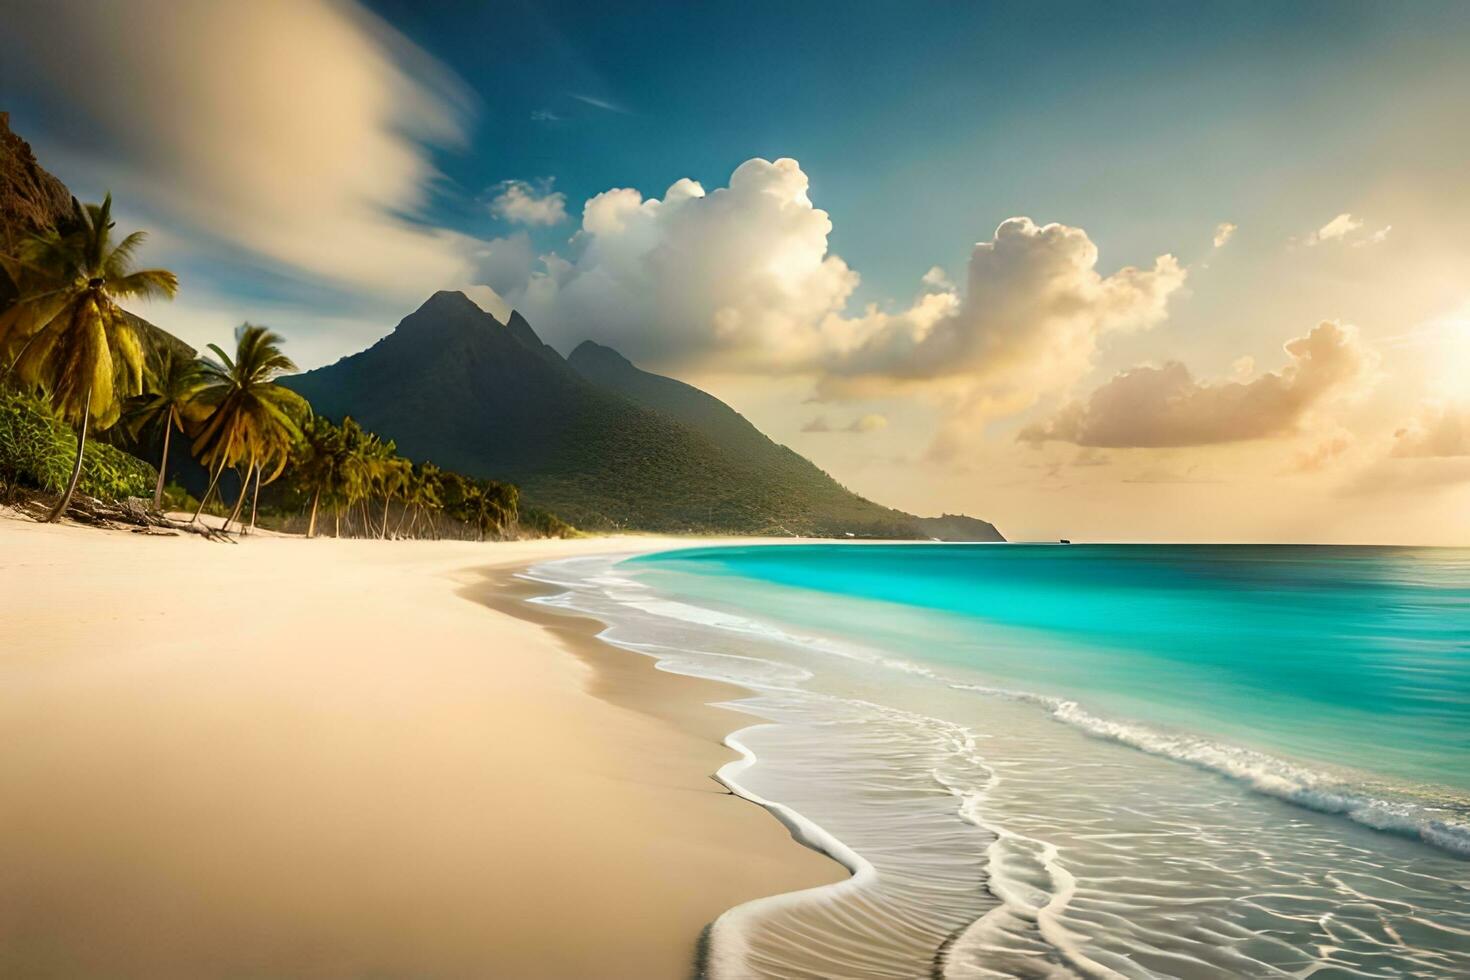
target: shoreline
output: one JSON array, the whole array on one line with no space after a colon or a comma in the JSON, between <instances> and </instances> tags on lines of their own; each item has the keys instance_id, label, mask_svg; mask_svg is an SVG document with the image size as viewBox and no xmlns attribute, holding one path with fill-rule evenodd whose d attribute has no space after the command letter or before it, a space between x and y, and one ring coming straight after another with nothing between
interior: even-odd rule
<instances>
[{"instance_id":1,"label":"shoreline","mask_svg":"<svg viewBox=\"0 0 1470 980\"><path fill-rule=\"evenodd\" d=\"M798 843L773 816L719 786L712 774L738 755L721 742L750 716L705 702L738 699L744 689L658 670L652 660L597 641L593 622L538 609L504 586L515 569L555 557L715 544L713 539L614 538L504 543L303 541L262 536L236 546L0 520L0 594L11 608L0 624L0 735L11 748L0 759L0 865L12 870L0 887L0 974L175 977L314 975L689 977L702 931L724 910L754 898L844 879L844 869Z\"/></svg>"}]
</instances>

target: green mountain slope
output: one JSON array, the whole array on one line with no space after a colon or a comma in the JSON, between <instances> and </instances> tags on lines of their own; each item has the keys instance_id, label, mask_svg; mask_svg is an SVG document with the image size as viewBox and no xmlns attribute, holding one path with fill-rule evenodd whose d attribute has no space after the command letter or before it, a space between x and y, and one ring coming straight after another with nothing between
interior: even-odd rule
<instances>
[{"instance_id":1,"label":"green mountain slope","mask_svg":"<svg viewBox=\"0 0 1470 980\"><path fill-rule=\"evenodd\" d=\"M739 533L926 537L912 516L877 505L847 491L799 455L770 441L729 407L691 386L634 369L638 390L625 391L589 368L586 377L544 344L519 314L503 325L459 293L440 292L370 349L286 381L328 416L352 415L369 428L396 441L401 452L470 474L515 481L530 500L585 528L623 527L665 531L718 531Z\"/></svg>"}]
</instances>

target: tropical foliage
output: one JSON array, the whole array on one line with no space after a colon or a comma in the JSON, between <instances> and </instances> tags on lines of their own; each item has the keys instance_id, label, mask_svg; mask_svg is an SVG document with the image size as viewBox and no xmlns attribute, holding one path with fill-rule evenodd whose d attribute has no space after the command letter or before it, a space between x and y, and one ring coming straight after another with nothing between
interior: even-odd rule
<instances>
[{"instance_id":1,"label":"tropical foliage","mask_svg":"<svg viewBox=\"0 0 1470 980\"><path fill-rule=\"evenodd\" d=\"M305 502L307 536L318 535L323 507L330 509L332 536L387 538L471 538L480 540L513 536L528 532L544 536L566 536L574 533L569 524L546 522L533 529L521 526L518 488L498 481L475 480L425 462L417 464L396 454L396 446L363 429L349 416L339 427L322 416L314 416L304 428L289 470L293 487Z\"/></svg>"},{"instance_id":2,"label":"tropical foliage","mask_svg":"<svg viewBox=\"0 0 1470 980\"><path fill-rule=\"evenodd\" d=\"M161 431L162 446L153 500L155 508L161 507L169 456L172 432L186 433L186 422L200 420L204 406L195 399L206 380L200 362L168 349L161 354L157 365L147 378L145 395L132 406L126 414L129 431L135 440L149 430Z\"/></svg>"},{"instance_id":3,"label":"tropical foliage","mask_svg":"<svg viewBox=\"0 0 1470 980\"><path fill-rule=\"evenodd\" d=\"M67 234L53 230L26 240L17 254L0 257L0 264L18 289L18 298L0 317L0 352L8 361L6 372L22 385L44 392L57 416L75 428L77 444L72 472L60 500L47 519L55 520L65 511L79 482L85 459L84 449L90 425L101 431L116 423L126 398L142 392L145 365L141 341L116 302L124 298L172 297L179 286L175 274L161 269L134 270L134 258L146 235L137 231L114 243L110 194L102 204L80 208L80 226Z\"/></svg>"},{"instance_id":4,"label":"tropical foliage","mask_svg":"<svg viewBox=\"0 0 1470 980\"><path fill-rule=\"evenodd\" d=\"M15 491L23 489L59 493L66 487L75 459L76 444L74 430L57 416L47 402L33 394L12 390L0 390L0 496L8 497ZM85 463L77 490L90 496L113 500L144 496L152 490L156 475L149 464L110 445L93 440L85 445Z\"/></svg>"},{"instance_id":5,"label":"tropical foliage","mask_svg":"<svg viewBox=\"0 0 1470 980\"><path fill-rule=\"evenodd\" d=\"M308 403L294 392L275 383L276 377L296 370L295 364L279 350L282 338L265 327L247 323L236 329L236 352L233 359L215 344L208 345L216 357L202 360L203 381L194 399L208 415L193 443L192 452L209 470L212 478L199 507L208 502L225 467L245 467L238 500L227 524L237 519L253 477L257 493L262 482L269 483L281 475L290 461L292 446L301 438L300 423L311 413ZM272 475L261 478L268 468Z\"/></svg>"},{"instance_id":6,"label":"tropical foliage","mask_svg":"<svg viewBox=\"0 0 1470 980\"><path fill-rule=\"evenodd\" d=\"M77 207L76 227L27 237L12 255L0 255L0 267L15 285L17 298L0 312L0 491L37 490L61 494L49 520L64 514L75 491L114 501L151 494L155 510L163 506L174 434L189 437L191 454L204 468L204 494L195 504L195 520L218 499L223 474L236 471L240 484L224 528L240 520L247 495L251 498L250 528L255 527L265 489L280 479L286 489L266 494L266 510L279 527L303 520L307 536L317 536L324 507L331 512L333 535L384 539L410 537L499 538L524 533L570 535L572 527L539 511L523 528L516 486L467 477L402 457L394 446L346 417L339 426L314 414L305 398L276 382L297 367L281 350L283 339L267 327L246 323L237 329L232 352L210 343L211 356L196 359L186 347L148 344L139 331L161 333L121 310L119 299L174 295L178 279L165 270L134 270L134 257L145 236L139 231L114 242L110 195L102 204ZM155 454L159 468L87 435L110 431L119 420L134 446ZM176 502L188 495L170 486L167 497Z\"/></svg>"}]
</instances>

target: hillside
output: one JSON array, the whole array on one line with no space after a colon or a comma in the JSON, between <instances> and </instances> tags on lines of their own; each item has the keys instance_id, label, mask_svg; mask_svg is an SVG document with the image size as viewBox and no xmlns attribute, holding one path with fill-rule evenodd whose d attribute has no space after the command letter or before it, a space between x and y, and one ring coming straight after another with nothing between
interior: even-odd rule
<instances>
[{"instance_id":1,"label":"hillside","mask_svg":"<svg viewBox=\"0 0 1470 980\"><path fill-rule=\"evenodd\" d=\"M518 313L502 324L460 293L439 292L370 349L286 381L328 416L352 415L369 428L395 440L401 452L474 475L516 481L530 501L587 528L624 527L668 531L702 530L746 533L925 537L913 517L852 495L792 450L777 446L727 406L695 388L632 367L599 372L597 351L584 352L572 365L543 343Z\"/></svg>"},{"instance_id":2,"label":"hillside","mask_svg":"<svg viewBox=\"0 0 1470 980\"><path fill-rule=\"evenodd\" d=\"M614 349L586 340L567 358L567 363L586 379L646 407L663 413L703 434L725 453L751 460L788 486L804 488L810 497L835 510L853 506L876 506L841 487L831 477L806 458L787 447L774 442L730 406L711 395L687 383L639 369ZM971 541L1004 540L990 523L962 515L947 515L937 518L921 518L884 508L888 519L904 524L906 536Z\"/></svg>"}]
</instances>

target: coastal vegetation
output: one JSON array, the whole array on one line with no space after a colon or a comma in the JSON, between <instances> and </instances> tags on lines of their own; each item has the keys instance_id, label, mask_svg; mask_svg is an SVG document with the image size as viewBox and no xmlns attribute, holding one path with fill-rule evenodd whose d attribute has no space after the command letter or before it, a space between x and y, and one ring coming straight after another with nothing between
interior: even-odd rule
<instances>
[{"instance_id":1,"label":"coastal vegetation","mask_svg":"<svg viewBox=\"0 0 1470 980\"><path fill-rule=\"evenodd\" d=\"M5 499L56 495L44 518L53 522L69 512L77 493L102 501L129 502L134 514L145 496L159 515L166 505L192 504L194 524L207 512L226 517L222 529L250 533L266 516L276 528L318 536L323 506L331 512L331 535L378 538L454 538L482 540L524 535L567 536L575 531L545 511L521 511L518 487L501 481L476 479L400 455L394 445L345 416L339 424L314 412L306 398L278 381L298 368L282 350L284 339L266 326L245 323L237 328L232 352L210 343L211 356L197 357L181 344L120 308L121 299L173 297L179 279L167 270L134 267L146 235L137 231L115 240L110 194L101 204L73 205L69 219L10 241L0 260L11 291L0 311L0 490ZM203 494L195 501L180 487L167 486L175 434L188 439L195 470L202 473ZM235 498L227 503L221 488L226 472L235 475ZM152 446L158 468L134 455Z\"/></svg>"},{"instance_id":2,"label":"coastal vegetation","mask_svg":"<svg viewBox=\"0 0 1470 980\"><path fill-rule=\"evenodd\" d=\"M127 398L143 393L144 351L131 323L123 315L116 301L126 298L172 297L179 287L176 275L164 269L135 270L133 257L147 236L137 231L114 243L110 195L100 204L77 208L78 226L67 233L54 229L33 236L22 244L17 255L0 256L0 263L20 294L0 318L0 349L7 357L6 377L23 387L43 392L57 416L75 429L77 445L71 474L47 521L55 521L65 512L81 478L89 427L104 431L117 421Z\"/></svg>"}]
</instances>

